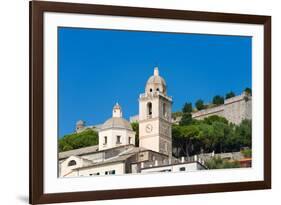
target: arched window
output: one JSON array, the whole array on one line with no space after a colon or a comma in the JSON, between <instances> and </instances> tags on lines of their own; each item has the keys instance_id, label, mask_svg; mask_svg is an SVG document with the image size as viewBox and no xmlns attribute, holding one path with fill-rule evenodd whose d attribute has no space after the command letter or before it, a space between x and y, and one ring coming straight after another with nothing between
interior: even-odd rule
<instances>
[{"instance_id":1,"label":"arched window","mask_svg":"<svg viewBox=\"0 0 281 205\"><path fill-rule=\"evenodd\" d=\"M163 111L162 109L163 115L164 117L168 117L167 116L166 103L163 103Z\"/></svg>"},{"instance_id":2,"label":"arched window","mask_svg":"<svg viewBox=\"0 0 281 205\"><path fill-rule=\"evenodd\" d=\"M156 91L159 91L159 88L157 88Z\"/></svg>"},{"instance_id":3,"label":"arched window","mask_svg":"<svg viewBox=\"0 0 281 205\"><path fill-rule=\"evenodd\" d=\"M150 90L151 93L153 91L151 87Z\"/></svg>"},{"instance_id":4,"label":"arched window","mask_svg":"<svg viewBox=\"0 0 281 205\"><path fill-rule=\"evenodd\" d=\"M77 164L75 160L71 160L70 162L69 160L68 166L73 166Z\"/></svg>"},{"instance_id":5,"label":"arched window","mask_svg":"<svg viewBox=\"0 0 281 205\"><path fill-rule=\"evenodd\" d=\"M152 104L153 103L149 102L147 104L147 114L148 118L151 118L152 114Z\"/></svg>"}]
</instances>

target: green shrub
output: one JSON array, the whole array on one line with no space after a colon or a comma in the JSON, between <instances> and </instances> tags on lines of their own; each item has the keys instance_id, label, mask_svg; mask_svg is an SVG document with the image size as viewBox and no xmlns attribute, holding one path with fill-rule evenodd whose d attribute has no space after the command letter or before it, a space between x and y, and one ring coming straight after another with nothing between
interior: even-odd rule
<instances>
[{"instance_id":1,"label":"green shrub","mask_svg":"<svg viewBox=\"0 0 281 205\"><path fill-rule=\"evenodd\" d=\"M75 133L63 136L63 137L59 139L58 144L59 152L71 150L89 146L96 145L98 144L98 133L95 131L91 129L86 129L86 130L80 133Z\"/></svg>"},{"instance_id":2,"label":"green shrub","mask_svg":"<svg viewBox=\"0 0 281 205\"><path fill-rule=\"evenodd\" d=\"M205 162L205 166L209 169L218 169L235 168L240 168L240 165L238 161L236 161L224 160L219 157L215 157L210 159Z\"/></svg>"},{"instance_id":3,"label":"green shrub","mask_svg":"<svg viewBox=\"0 0 281 205\"><path fill-rule=\"evenodd\" d=\"M248 158L252 156L252 150L250 149L245 149L241 151L241 152L245 158Z\"/></svg>"}]
</instances>

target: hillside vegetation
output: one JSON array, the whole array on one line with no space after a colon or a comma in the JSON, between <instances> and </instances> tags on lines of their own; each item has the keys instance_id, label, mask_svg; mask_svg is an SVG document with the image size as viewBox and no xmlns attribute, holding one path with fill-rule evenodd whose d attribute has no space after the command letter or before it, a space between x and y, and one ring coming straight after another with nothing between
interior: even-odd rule
<instances>
[{"instance_id":1,"label":"hillside vegetation","mask_svg":"<svg viewBox=\"0 0 281 205\"><path fill-rule=\"evenodd\" d=\"M182 116L179 125L172 125L173 154L177 157L182 156L191 156L196 154L205 153L209 153L214 151L215 153L230 152L240 151L241 149L246 147L250 149L251 147L251 135L252 137L251 129L251 120L243 120L240 125L236 125L228 122L228 120L223 117L217 116L216 115L205 118L202 120L198 120L192 119L191 113L193 110L191 103L185 103L182 109Z\"/></svg>"},{"instance_id":2,"label":"hillside vegetation","mask_svg":"<svg viewBox=\"0 0 281 205\"><path fill-rule=\"evenodd\" d=\"M98 144L98 133L95 131L91 129L86 129L86 130L80 133L75 133L66 135L59 139L58 143L59 147L59 152L71 150L89 146L96 145Z\"/></svg>"}]
</instances>

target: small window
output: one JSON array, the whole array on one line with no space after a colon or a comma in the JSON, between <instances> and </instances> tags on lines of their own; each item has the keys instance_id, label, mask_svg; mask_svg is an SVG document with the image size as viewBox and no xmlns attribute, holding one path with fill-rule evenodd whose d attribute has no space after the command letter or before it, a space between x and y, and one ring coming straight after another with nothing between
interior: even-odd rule
<instances>
[{"instance_id":1,"label":"small window","mask_svg":"<svg viewBox=\"0 0 281 205\"><path fill-rule=\"evenodd\" d=\"M109 170L111 171L107 171L106 170L105 175L115 175L115 170Z\"/></svg>"},{"instance_id":2,"label":"small window","mask_svg":"<svg viewBox=\"0 0 281 205\"><path fill-rule=\"evenodd\" d=\"M153 103L149 102L147 104L147 114L150 118L152 114L152 104Z\"/></svg>"},{"instance_id":3,"label":"small window","mask_svg":"<svg viewBox=\"0 0 281 205\"><path fill-rule=\"evenodd\" d=\"M70 162L69 160L68 166L75 166L77 164L75 160L71 160Z\"/></svg>"},{"instance_id":4,"label":"small window","mask_svg":"<svg viewBox=\"0 0 281 205\"><path fill-rule=\"evenodd\" d=\"M115 175L115 170L111 170L110 172L109 170L109 175Z\"/></svg>"},{"instance_id":5,"label":"small window","mask_svg":"<svg viewBox=\"0 0 281 205\"><path fill-rule=\"evenodd\" d=\"M107 143L107 136L105 136L104 139L104 143L102 144L106 145Z\"/></svg>"},{"instance_id":6,"label":"small window","mask_svg":"<svg viewBox=\"0 0 281 205\"><path fill-rule=\"evenodd\" d=\"M116 143L117 144L121 144L121 136L117 136Z\"/></svg>"},{"instance_id":7,"label":"small window","mask_svg":"<svg viewBox=\"0 0 281 205\"><path fill-rule=\"evenodd\" d=\"M184 167L180 167L180 169L178 170L182 171L186 171L186 168Z\"/></svg>"},{"instance_id":8,"label":"small window","mask_svg":"<svg viewBox=\"0 0 281 205\"><path fill-rule=\"evenodd\" d=\"M159 91L159 88L155 89L158 91Z\"/></svg>"},{"instance_id":9,"label":"small window","mask_svg":"<svg viewBox=\"0 0 281 205\"><path fill-rule=\"evenodd\" d=\"M131 137L128 137L128 144L131 144Z\"/></svg>"},{"instance_id":10,"label":"small window","mask_svg":"<svg viewBox=\"0 0 281 205\"><path fill-rule=\"evenodd\" d=\"M150 93L151 92L154 90L150 89Z\"/></svg>"}]
</instances>

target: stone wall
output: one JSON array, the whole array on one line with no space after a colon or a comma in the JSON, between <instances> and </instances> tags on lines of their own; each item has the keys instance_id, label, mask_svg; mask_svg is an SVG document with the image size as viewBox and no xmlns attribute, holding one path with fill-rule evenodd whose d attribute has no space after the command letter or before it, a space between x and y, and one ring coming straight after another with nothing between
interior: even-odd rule
<instances>
[{"instance_id":1,"label":"stone wall","mask_svg":"<svg viewBox=\"0 0 281 205\"><path fill-rule=\"evenodd\" d=\"M251 119L252 117L252 104L251 96L249 96L243 93L242 95L238 96L225 100L224 107L224 117L231 122L235 124L239 124L245 119Z\"/></svg>"},{"instance_id":2,"label":"stone wall","mask_svg":"<svg viewBox=\"0 0 281 205\"><path fill-rule=\"evenodd\" d=\"M200 120L210 116L217 115L223 117L225 117L228 121L233 123L235 124L239 124L241 123L243 119L251 119L252 117L252 101L251 96L246 94L247 93L242 93L241 95L230 98L225 100L224 104L216 107L206 109L192 113L192 115L193 119L197 119Z\"/></svg>"},{"instance_id":3,"label":"stone wall","mask_svg":"<svg viewBox=\"0 0 281 205\"><path fill-rule=\"evenodd\" d=\"M226 116L224 114L224 107L225 109L224 105L220 105L220 106L215 107L202 110L192 113L192 118L194 119L201 120L205 118L210 116L217 115L222 117Z\"/></svg>"}]
</instances>

